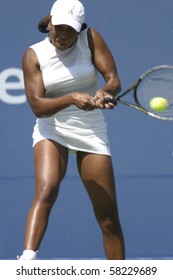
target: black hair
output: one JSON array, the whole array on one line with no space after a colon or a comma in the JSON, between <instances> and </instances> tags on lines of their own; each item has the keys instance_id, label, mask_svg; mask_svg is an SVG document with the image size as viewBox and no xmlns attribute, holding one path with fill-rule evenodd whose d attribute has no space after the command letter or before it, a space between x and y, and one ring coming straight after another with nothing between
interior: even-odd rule
<instances>
[{"instance_id":1,"label":"black hair","mask_svg":"<svg viewBox=\"0 0 173 280\"><path fill-rule=\"evenodd\" d=\"M48 33L49 31L48 26L51 19L51 17L52 16L48 15L44 17L39 21L38 26L38 30L42 33ZM83 23L81 29L81 31L87 28L87 24L85 23Z\"/></svg>"}]
</instances>

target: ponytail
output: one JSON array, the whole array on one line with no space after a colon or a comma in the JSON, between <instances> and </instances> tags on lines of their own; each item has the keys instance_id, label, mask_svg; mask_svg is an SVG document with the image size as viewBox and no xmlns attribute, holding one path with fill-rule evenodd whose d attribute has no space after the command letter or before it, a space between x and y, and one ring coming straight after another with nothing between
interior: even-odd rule
<instances>
[{"instance_id":1,"label":"ponytail","mask_svg":"<svg viewBox=\"0 0 173 280\"><path fill-rule=\"evenodd\" d=\"M39 21L38 26L38 30L42 33L48 33L49 32L48 25L50 21L50 17L51 18L49 14L48 16L46 16Z\"/></svg>"}]
</instances>

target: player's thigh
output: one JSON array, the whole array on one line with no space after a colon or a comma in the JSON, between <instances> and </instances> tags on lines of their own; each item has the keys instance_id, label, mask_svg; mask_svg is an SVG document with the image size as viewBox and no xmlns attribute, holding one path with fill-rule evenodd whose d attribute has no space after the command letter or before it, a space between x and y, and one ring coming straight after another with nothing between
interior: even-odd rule
<instances>
[{"instance_id":1,"label":"player's thigh","mask_svg":"<svg viewBox=\"0 0 173 280\"><path fill-rule=\"evenodd\" d=\"M37 185L48 185L55 186L59 184L63 178L66 172L68 159L68 151L66 148L59 144L54 141L45 139L39 142L35 145L34 150L35 169L35 173Z\"/></svg>"},{"instance_id":2,"label":"player's thigh","mask_svg":"<svg viewBox=\"0 0 173 280\"><path fill-rule=\"evenodd\" d=\"M94 209L100 212L102 208L103 212L111 210L117 207L115 188L115 183L114 174L111 157L106 155L103 155L84 153L79 152L77 156L78 169L83 182L92 202Z\"/></svg>"}]
</instances>

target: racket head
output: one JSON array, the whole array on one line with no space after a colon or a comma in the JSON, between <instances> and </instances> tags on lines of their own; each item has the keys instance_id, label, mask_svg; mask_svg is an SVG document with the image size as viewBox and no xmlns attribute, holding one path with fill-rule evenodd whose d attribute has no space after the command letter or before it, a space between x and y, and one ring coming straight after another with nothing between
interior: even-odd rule
<instances>
[{"instance_id":1,"label":"racket head","mask_svg":"<svg viewBox=\"0 0 173 280\"><path fill-rule=\"evenodd\" d=\"M173 120L173 66L169 65L159 65L161 66L156 66L142 74L139 79L137 85L134 89L134 96L135 102L140 109L150 115L150 116L158 118L164 120ZM165 111L159 112L152 109L149 104L150 104L150 100L156 97L160 97L164 98L168 101L169 105Z\"/></svg>"}]
</instances>

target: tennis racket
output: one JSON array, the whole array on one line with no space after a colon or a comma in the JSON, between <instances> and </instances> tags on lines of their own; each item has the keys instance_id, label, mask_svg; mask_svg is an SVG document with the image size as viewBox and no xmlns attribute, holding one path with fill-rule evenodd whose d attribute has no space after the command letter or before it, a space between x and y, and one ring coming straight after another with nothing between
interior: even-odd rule
<instances>
[{"instance_id":1,"label":"tennis racket","mask_svg":"<svg viewBox=\"0 0 173 280\"><path fill-rule=\"evenodd\" d=\"M157 66L150 69L141 75L137 81L130 87L125 91L117 95L116 97L110 98L109 97L105 98L105 103L111 102L115 104L119 103L130 106L151 116L163 120L173 120L173 66L165 65L160 65L162 66ZM161 112L156 111L151 108L149 104L151 99L156 97L161 97L166 99L169 104L165 110ZM124 101L122 98L127 95L131 91L133 91L133 102Z\"/></svg>"}]
</instances>

